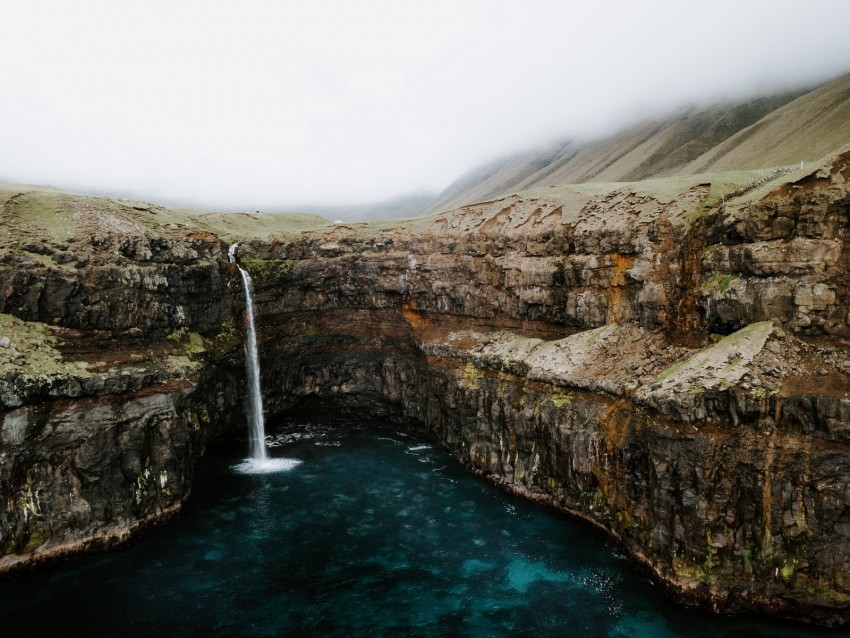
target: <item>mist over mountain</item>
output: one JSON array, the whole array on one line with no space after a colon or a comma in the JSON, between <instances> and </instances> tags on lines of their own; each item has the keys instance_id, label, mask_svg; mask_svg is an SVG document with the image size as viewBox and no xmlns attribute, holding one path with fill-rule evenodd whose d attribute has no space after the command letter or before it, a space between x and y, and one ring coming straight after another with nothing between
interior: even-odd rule
<instances>
[{"instance_id":1,"label":"mist over mountain","mask_svg":"<svg viewBox=\"0 0 850 638\"><path fill-rule=\"evenodd\" d=\"M410 217L420 215L434 203L437 194L433 193L422 192L398 197L383 201L350 206L314 205L300 206L299 211L318 214L328 219L346 221L375 220L402 217Z\"/></svg>"},{"instance_id":2,"label":"mist over mountain","mask_svg":"<svg viewBox=\"0 0 850 638\"><path fill-rule=\"evenodd\" d=\"M595 181L634 181L677 174L692 174L727 170L768 168L816 160L850 142L850 73L814 88L793 90L731 103L723 103L701 108L686 108L664 118L653 119L622 129L611 135L591 140L570 140L500 158L465 173L438 195L421 213L443 211L527 189Z\"/></svg>"},{"instance_id":3,"label":"mist over mountain","mask_svg":"<svg viewBox=\"0 0 850 638\"><path fill-rule=\"evenodd\" d=\"M353 206L301 206L302 210L345 221L409 217L445 211L524 190L590 182L627 182L670 176L737 170L770 168L817 160L850 141L850 74L845 74L820 85L698 107L683 107L663 117L653 118L622 128L611 134L588 139L568 139L498 158L465 172L437 195L420 192L377 203Z\"/></svg>"}]
</instances>

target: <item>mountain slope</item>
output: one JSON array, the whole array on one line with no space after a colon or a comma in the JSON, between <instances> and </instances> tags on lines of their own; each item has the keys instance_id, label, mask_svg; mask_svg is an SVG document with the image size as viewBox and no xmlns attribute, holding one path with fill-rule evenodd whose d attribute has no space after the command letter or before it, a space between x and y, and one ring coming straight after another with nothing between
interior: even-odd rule
<instances>
[{"instance_id":1,"label":"mountain slope","mask_svg":"<svg viewBox=\"0 0 850 638\"><path fill-rule=\"evenodd\" d=\"M741 102L686 110L669 117L640 123L609 137L589 142L571 141L501 159L464 175L437 197L427 212L447 210L525 189L593 181L633 181L676 174L692 174L701 172L774 167L820 158L842 146L850 137L850 73L812 90L797 90Z\"/></svg>"},{"instance_id":2,"label":"mountain slope","mask_svg":"<svg viewBox=\"0 0 850 638\"><path fill-rule=\"evenodd\" d=\"M735 134L682 169L683 173L693 173L748 168L759 168L788 165L803 161L817 160L833 151L850 140L850 73L802 96L762 118L759 122Z\"/></svg>"}]
</instances>

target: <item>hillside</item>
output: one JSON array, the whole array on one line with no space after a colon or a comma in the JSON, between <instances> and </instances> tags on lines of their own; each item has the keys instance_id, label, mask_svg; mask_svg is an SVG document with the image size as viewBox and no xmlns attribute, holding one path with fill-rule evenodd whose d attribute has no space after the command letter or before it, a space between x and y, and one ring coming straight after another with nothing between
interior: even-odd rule
<instances>
[{"instance_id":1,"label":"hillside","mask_svg":"<svg viewBox=\"0 0 850 638\"><path fill-rule=\"evenodd\" d=\"M800 161L813 161L832 152L850 140L850 74L847 74L789 103L764 117L753 125L735 134L682 169L681 173L715 172L741 168L760 168L794 164Z\"/></svg>"},{"instance_id":2,"label":"hillside","mask_svg":"<svg viewBox=\"0 0 850 638\"><path fill-rule=\"evenodd\" d=\"M686 110L665 118L640 123L609 137L592 141L568 141L501 159L467 173L452 184L438 196L426 212L437 212L532 188L597 181L609 182L632 181L672 175L774 167L815 160L841 147L850 137L850 73L814 89L791 91L741 102Z\"/></svg>"}]
</instances>

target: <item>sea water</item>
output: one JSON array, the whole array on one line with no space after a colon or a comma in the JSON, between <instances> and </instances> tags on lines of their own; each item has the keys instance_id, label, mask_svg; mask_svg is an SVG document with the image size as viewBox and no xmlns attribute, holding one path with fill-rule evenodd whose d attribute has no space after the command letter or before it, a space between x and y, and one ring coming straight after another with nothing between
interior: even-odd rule
<instances>
[{"instance_id":1,"label":"sea water","mask_svg":"<svg viewBox=\"0 0 850 638\"><path fill-rule=\"evenodd\" d=\"M720 619L670 603L643 574L597 532L560 514L504 494L464 470L442 450L387 427L328 426L302 423L290 424L268 438L270 458L289 459L274 469L248 473L238 457L205 458L192 498L180 519L146 536L130 548L0 582L0 634L5 636L482 636L657 637L692 636L709 638L834 636L839 634L749 618Z\"/></svg>"}]
</instances>

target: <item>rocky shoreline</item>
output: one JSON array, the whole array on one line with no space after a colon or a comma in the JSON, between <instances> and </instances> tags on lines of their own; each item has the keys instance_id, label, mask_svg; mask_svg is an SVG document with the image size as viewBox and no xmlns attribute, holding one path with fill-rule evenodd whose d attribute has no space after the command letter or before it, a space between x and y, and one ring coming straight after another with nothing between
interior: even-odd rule
<instances>
[{"instance_id":1,"label":"rocky shoreline","mask_svg":"<svg viewBox=\"0 0 850 638\"><path fill-rule=\"evenodd\" d=\"M254 279L265 404L271 418L304 411L380 417L430 433L468 467L507 489L573 514L605 530L678 596L719 612L758 610L830 626L850 621L850 248L850 152L809 171L732 196L701 180L651 192L642 183L562 195L518 195L395 226L339 225L294 235L245 239L239 250ZM0 247L0 312L10 341L0 352L0 572L35 563L50 552L85 551L99 538L121 538L152 521L170 516L189 495L196 461L212 436L243 426L239 273L226 261L226 243L214 233L187 226L155 230L134 218L112 211L89 211L96 227L107 212L127 224L124 232L57 240L30 234ZM5 206L4 221L15 223L16 202Z\"/></svg>"}]
</instances>

